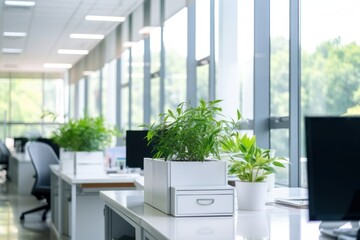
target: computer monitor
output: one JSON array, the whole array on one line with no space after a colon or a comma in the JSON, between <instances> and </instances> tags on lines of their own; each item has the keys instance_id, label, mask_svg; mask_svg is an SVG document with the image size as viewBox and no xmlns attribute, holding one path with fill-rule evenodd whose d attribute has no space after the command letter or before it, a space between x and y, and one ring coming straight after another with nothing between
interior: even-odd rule
<instances>
[{"instance_id":1,"label":"computer monitor","mask_svg":"<svg viewBox=\"0 0 360 240\"><path fill-rule=\"evenodd\" d=\"M315 220L335 221L350 220L360 220L360 117L306 117L305 121L308 183L309 199L309 220Z\"/></svg>"},{"instance_id":2,"label":"computer monitor","mask_svg":"<svg viewBox=\"0 0 360 240\"><path fill-rule=\"evenodd\" d=\"M152 158L154 154L152 144L148 145L148 140L147 142L146 136L148 131L146 130L127 130L126 133L126 165L130 168L139 168L143 169L144 164L143 161L144 157L148 157Z\"/></svg>"}]
</instances>

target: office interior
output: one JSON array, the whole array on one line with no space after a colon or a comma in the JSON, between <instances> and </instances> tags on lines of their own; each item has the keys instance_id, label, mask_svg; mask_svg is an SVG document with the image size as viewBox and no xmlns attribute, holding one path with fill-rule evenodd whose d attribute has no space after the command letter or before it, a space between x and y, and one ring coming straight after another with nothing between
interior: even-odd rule
<instances>
[{"instance_id":1,"label":"office interior","mask_svg":"<svg viewBox=\"0 0 360 240\"><path fill-rule=\"evenodd\" d=\"M28 6L11 6L11 1L3 1L0 5L1 18L0 55L0 139L7 144L10 151L16 151L13 138L49 137L58 124L85 116L103 116L108 124L115 126L124 134L113 141L113 146L123 146L125 130L142 130L140 125L154 123L159 113L176 108L178 103L187 101L196 106L200 99L211 100L220 99L223 113L236 119L236 108L242 113L240 131L256 136L259 146L275 150L277 156L285 156L291 163L276 173L275 183L277 187L307 189L306 157L304 123L304 116L313 115L337 116L358 114L360 95L357 54L360 50L357 30L359 2L350 0L311 1L307 0L115 0L38 1L18 1ZM87 15L95 16L108 15L118 17L114 20L86 20ZM55 119L43 117L44 112L53 112L59 116ZM85 34L92 39L83 39L75 34ZM274 234L280 233L270 233L269 238L275 239ZM284 218L292 225L291 218ZM319 239L316 230L313 237ZM286 235L279 239L290 239ZM17 223L19 216L13 216Z\"/></svg>"}]
</instances>

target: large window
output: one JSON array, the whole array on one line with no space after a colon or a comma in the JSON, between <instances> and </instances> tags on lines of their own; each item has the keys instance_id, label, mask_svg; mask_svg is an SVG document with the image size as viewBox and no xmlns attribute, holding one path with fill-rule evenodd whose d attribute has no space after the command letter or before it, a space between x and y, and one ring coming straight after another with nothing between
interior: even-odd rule
<instances>
[{"instance_id":1,"label":"large window","mask_svg":"<svg viewBox=\"0 0 360 240\"><path fill-rule=\"evenodd\" d=\"M186 101L186 69L187 47L187 8L184 8L169 19L165 22L164 27L165 62L165 109L174 109L178 104L180 102Z\"/></svg>"},{"instance_id":2,"label":"large window","mask_svg":"<svg viewBox=\"0 0 360 240\"><path fill-rule=\"evenodd\" d=\"M132 71L131 96L132 97L131 102L131 114L132 118L131 125L131 129L137 129L140 125L144 123L144 103L143 105L144 97L144 41L142 40L135 44L132 48L132 65L131 63Z\"/></svg>"},{"instance_id":3,"label":"large window","mask_svg":"<svg viewBox=\"0 0 360 240\"><path fill-rule=\"evenodd\" d=\"M128 130L130 126L129 125L129 60L130 50L125 50L121 57L121 97L120 101L121 107L121 126L120 126L123 131Z\"/></svg>"},{"instance_id":4,"label":"large window","mask_svg":"<svg viewBox=\"0 0 360 240\"><path fill-rule=\"evenodd\" d=\"M209 101L209 66L210 44L210 1L206 0L197 0L196 3L196 53L197 67L196 71L197 83L197 103L201 98Z\"/></svg>"},{"instance_id":5,"label":"large window","mask_svg":"<svg viewBox=\"0 0 360 240\"><path fill-rule=\"evenodd\" d=\"M10 107L9 109L10 103L10 79L6 78L0 78L0 126L0 139L5 139L8 133L6 128L4 124L9 119Z\"/></svg>"},{"instance_id":6,"label":"large window","mask_svg":"<svg viewBox=\"0 0 360 240\"><path fill-rule=\"evenodd\" d=\"M316 1L302 0L301 5L301 93L302 121L304 116L309 115L329 115L360 114L360 77L359 79L360 68L359 53L360 55L359 35L356 30L360 21L358 10L360 6L360 2L353 0L322 0ZM302 133L302 156L305 157L304 138ZM305 178L304 172L301 177ZM302 130L305 128L302 123ZM326 5L326 11L323 10Z\"/></svg>"},{"instance_id":7,"label":"large window","mask_svg":"<svg viewBox=\"0 0 360 240\"><path fill-rule=\"evenodd\" d=\"M162 28L158 27L152 31L150 37L150 44L151 64L150 68L151 74L150 85L151 93L150 91L151 105L150 118L150 122L153 122L157 120L157 117L160 112L160 72L161 38L161 29Z\"/></svg>"},{"instance_id":8,"label":"large window","mask_svg":"<svg viewBox=\"0 0 360 240\"><path fill-rule=\"evenodd\" d=\"M270 41L271 45L270 56L270 115L273 117L289 117L289 0L272 0L270 6ZM270 143L272 149L276 150L276 155L279 156L289 157L289 128L284 129L272 129L270 133L271 138ZM277 182L286 185L289 183L289 178L288 169L278 169Z\"/></svg>"},{"instance_id":9,"label":"large window","mask_svg":"<svg viewBox=\"0 0 360 240\"><path fill-rule=\"evenodd\" d=\"M100 116L100 111L101 107L100 106L101 102L100 97L101 96L100 91L100 69L92 74L88 77L88 95L87 93L88 98L87 103L88 103L87 112L89 116Z\"/></svg>"},{"instance_id":10,"label":"large window","mask_svg":"<svg viewBox=\"0 0 360 240\"><path fill-rule=\"evenodd\" d=\"M116 109L115 105L116 97L116 60L114 60L104 66L103 70L102 91L102 111L103 115L108 123L112 125L116 124Z\"/></svg>"}]
</instances>

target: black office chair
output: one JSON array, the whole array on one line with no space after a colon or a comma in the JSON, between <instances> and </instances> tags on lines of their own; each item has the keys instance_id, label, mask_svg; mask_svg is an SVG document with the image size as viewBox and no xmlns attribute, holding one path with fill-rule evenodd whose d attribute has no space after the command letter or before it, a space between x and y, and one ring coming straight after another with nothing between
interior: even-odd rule
<instances>
[{"instance_id":1,"label":"black office chair","mask_svg":"<svg viewBox=\"0 0 360 240\"><path fill-rule=\"evenodd\" d=\"M29 155L35 170L35 182L33 186L31 194L35 196L39 200L46 199L46 205L41 206L27 211L22 213L19 220L23 221L26 214L32 213L41 210L45 210L42 216L42 220L45 221L46 219L46 215L49 210L51 205L50 196L50 184L51 178L50 180L51 175L50 164L58 164L59 160L51 147L45 143L37 142L33 142L29 144L28 149Z\"/></svg>"},{"instance_id":2,"label":"black office chair","mask_svg":"<svg viewBox=\"0 0 360 240\"><path fill-rule=\"evenodd\" d=\"M4 143L5 142L0 141L0 169L3 169L7 170L8 169L10 154L10 152Z\"/></svg>"}]
</instances>

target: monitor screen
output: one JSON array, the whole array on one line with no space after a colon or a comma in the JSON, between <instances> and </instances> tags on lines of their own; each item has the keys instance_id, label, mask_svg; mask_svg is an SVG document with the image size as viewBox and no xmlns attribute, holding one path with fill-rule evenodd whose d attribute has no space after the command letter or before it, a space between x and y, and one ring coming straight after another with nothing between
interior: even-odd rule
<instances>
[{"instance_id":1,"label":"monitor screen","mask_svg":"<svg viewBox=\"0 0 360 240\"><path fill-rule=\"evenodd\" d=\"M336 220L360 220L360 117L306 117L305 122L307 159L309 202L309 216L310 220L323 220L327 221Z\"/></svg>"},{"instance_id":2,"label":"monitor screen","mask_svg":"<svg viewBox=\"0 0 360 240\"><path fill-rule=\"evenodd\" d=\"M143 169L143 161L144 157L150 157L150 158L154 155L152 145L148 145L148 140L147 142L146 136L148 131L146 130L129 130L127 131L126 132L126 163L128 167L133 168L139 168Z\"/></svg>"}]
</instances>

